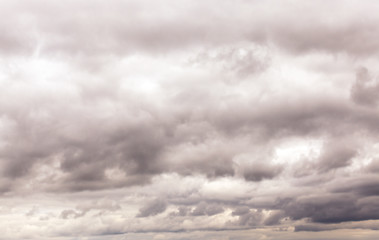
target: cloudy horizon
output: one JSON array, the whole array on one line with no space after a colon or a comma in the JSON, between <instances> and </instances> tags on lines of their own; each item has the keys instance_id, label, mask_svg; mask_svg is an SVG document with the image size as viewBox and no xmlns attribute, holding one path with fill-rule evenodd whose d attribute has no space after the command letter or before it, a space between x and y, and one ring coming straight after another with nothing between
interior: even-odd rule
<instances>
[{"instance_id":1,"label":"cloudy horizon","mask_svg":"<svg viewBox=\"0 0 379 240\"><path fill-rule=\"evenodd\" d=\"M376 239L379 235L379 40L379 2L340 0L333 1L217 0L191 1L80 0L56 1L32 0L0 1L1 22L0 47L0 219L1 239L127 240L150 239L172 240L331 239Z\"/></svg>"}]
</instances>

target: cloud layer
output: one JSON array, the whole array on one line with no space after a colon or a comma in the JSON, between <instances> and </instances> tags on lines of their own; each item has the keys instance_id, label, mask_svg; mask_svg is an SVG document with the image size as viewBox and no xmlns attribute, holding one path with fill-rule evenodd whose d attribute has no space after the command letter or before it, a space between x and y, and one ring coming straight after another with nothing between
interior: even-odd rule
<instances>
[{"instance_id":1,"label":"cloud layer","mask_svg":"<svg viewBox=\"0 0 379 240\"><path fill-rule=\"evenodd\" d=\"M378 105L379 101L378 66L378 2L335 1L327 4L323 1L248 1L208 0L197 3L190 1L57 1L1 1L0 11L4 19L0 39L0 220L3 232L1 239L244 239L342 239L355 239L363 231L367 239L376 239L379 217L379 184Z\"/></svg>"}]
</instances>

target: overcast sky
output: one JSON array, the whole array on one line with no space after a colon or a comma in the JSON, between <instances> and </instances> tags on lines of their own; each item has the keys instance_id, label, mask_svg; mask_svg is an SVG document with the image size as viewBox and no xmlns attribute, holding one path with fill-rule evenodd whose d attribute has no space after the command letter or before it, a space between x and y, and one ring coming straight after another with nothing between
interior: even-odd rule
<instances>
[{"instance_id":1,"label":"overcast sky","mask_svg":"<svg viewBox=\"0 0 379 240\"><path fill-rule=\"evenodd\" d=\"M0 47L0 240L38 239L77 240L236 240L379 239L379 1L227 0L106 0L0 0Z\"/></svg>"}]
</instances>

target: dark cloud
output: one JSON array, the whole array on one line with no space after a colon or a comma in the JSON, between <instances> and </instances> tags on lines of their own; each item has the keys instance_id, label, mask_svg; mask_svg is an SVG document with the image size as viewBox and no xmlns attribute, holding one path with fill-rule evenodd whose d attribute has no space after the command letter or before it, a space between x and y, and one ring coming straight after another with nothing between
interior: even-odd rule
<instances>
[{"instance_id":1,"label":"dark cloud","mask_svg":"<svg viewBox=\"0 0 379 240\"><path fill-rule=\"evenodd\" d=\"M248 181L261 181L265 179L271 179L277 176L281 171L281 167L279 166L270 165L261 163L254 163L256 164L252 164L252 166L246 167L242 170L243 172L243 177Z\"/></svg>"},{"instance_id":2,"label":"dark cloud","mask_svg":"<svg viewBox=\"0 0 379 240\"><path fill-rule=\"evenodd\" d=\"M250 211L247 213L239 216L238 223L238 225L243 226L248 226L252 227L260 225L263 217L261 212L259 210L257 211Z\"/></svg>"},{"instance_id":3,"label":"dark cloud","mask_svg":"<svg viewBox=\"0 0 379 240\"><path fill-rule=\"evenodd\" d=\"M249 207L245 206L240 206L242 207L239 207L233 210L232 215L235 216L240 216L246 214L248 214L250 211Z\"/></svg>"},{"instance_id":4,"label":"dark cloud","mask_svg":"<svg viewBox=\"0 0 379 240\"><path fill-rule=\"evenodd\" d=\"M297 225L295 226L295 230L296 232L301 231L308 231L315 232L324 231L328 231L338 229L337 227L333 227L328 225Z\"/></svg>"},{"instance_id":5,"label":"dark cloud","mask_svg":"<svg viewBox=\"0 0 379 240\"><path fill-rule=\"evenodd\" d=\"M325 148L319 158L317 163L317 167L320 172L325 172L348 166L351 164L351 160L356 154L356 150L354 144L345 140L346 141L339 141L336 139L330 140L330 142L326 142L324 148Z\"/></svg>"},{"instance_id":6,"label":"dark cloud","mask_svg":"<svg viewBox=\"0 0 379 240\"><path fill-rule=\"evenodd\" d=\"M201 216L205 215L208 216L212 216L223 212L224 210L222 206L214 204L208 204L204 202L200 202L196 207L191 213L191 215L196 216Z\"/></svg>"},{"instance_id":7,"label":"dark cloud","mask_svg":"<svg viewBox=\"0 0 379 240\"><path fill-rule=\"evenodd\" d=\"M176 217L174 216L179 216L184 217L182 216L187 216L188 212L189 214L190 208L185 206L180 206L182 207L178 207L177 211L173 212L170 213L170 216Z\"/></svg>"},{"instance_id":8,"label":"dark cloud","mask_svg":"<svg viewBox=\"0 0 379 240\"><path fill-rule=\"evenodd\" d=\"M245 206L240 206L233 210L232 215L234 216L238 216L238 220L234 223L237 224L239 226L248 226L252 227L260 225L262 223L263 217L262 210L250 209L249 207Z\"/></svg>"},{"instance_id":9,"label":"dark cloud","mask_svg":"<svg viewBox=\"0 0 379 240\"><path fill-rule=\"evenodd\" d=\"M136 217L142 218L152 216L154 216L165 211L167 207L167 204L165 200L161 199L157 199L150 202L142 208L139 210L139 214Z\"/></svg>"},{"instance_id":10,"label":"dark cloud","mask_svg":"<svg viewBox=\"0 0 379 240\"><path fill-rule=\"evenodd\" d=\"M351 97L354 102L361 105L368 106L376 106L378 102L379 98L378 96L379 90L379 84L370 74L367 68L363 67L362 67L357 70L355 83L353 85L351 89Z\"/></svg>"},{"instance_id":11,"label":"dark cloud","mask_svg":"<svg viewBox=\"0 0 379 240\"><path fill-rule=\"evenodd\" d=\"M352 221L358 221L375 219L379 219L379 215L376 214L377 206L371 202L366 202L363 204L359 204L358 198L347 194L342 195L338 194L329 194L327 195L322 195L315 197L306 197L296 200L290 201L281 207L284 211L286 216L296 220L307 218L314 222L323 223L336 223Z\"/></svg>"},{"instance_id":12,"label":"dark cloud","mask_svg":"<svg viewBox=\"0 0 379 240\"><path fill-rule=\"evenodd\" d=\"M281 220L285 217L284 213L280 210L276 210L276 211L271 212L269 216L264 220L263 224L266 225L270 226L271 225L275 225L279 224Z\"/></svg>"},{"instance_id":13,"label":"dark cloud","mask_svg":"<svg viewBox=\"0 0 379 240\"><path fill-rule=\"evenodd\" d=\"M132 103L139 102L138 97L124 102L115 98L110 100L112 104L121 105L126 112L112 112L108 119L118 119L107 122L95 111L91 111L97 106L76 99L77 107L64 106L61 99L47 98L50 103L64 107L64 114L57 111L52 106L43 104L37 107L48 117L39 116L33 120L34 110L20 106L14 107L4 104L3 108L14 127L10 128L10 134L7 138L8 146L2 149L1 155L3 159L3 177L20 179L24 176L34 177L39 167L48 164L59 162L58 168L63 174L61 178L53 181L48 180L49 189L76 191L102 189L144 184L149 183L153 176L169 172L174 172L184 175L202 174L210 178L240 175L249 181L258 181L275 178L283 171L283 166L270 163L270 157L257 162L253 157L250 162L236 169L235 158L239 155L252 152L250 145L256 145L256 151L261 151L260 146L264 148L276 141L280 142L291 136L320 136L324 134L331 135L332 143L327 145L315 166L321 173L348 166L356 153L355 145L346 141L335 141L333 135L347 134L352 131L367 131L368 133L377 131L375 121L379 118L373 113L336 102L328 102L324 99L319 102L299 103L267 104L250 109L245 103L231 101L227 108L213 109L213 101L217 100L219 96L210 96L209 102L200 106L197 119L192 117L192 103L188 106L183 105L180 115L169 107L156 110L152 103L136 107ZM33 101L39 101L39 97L34 97ZM118 172L118 178L114 177L114 172ZM44 121L43 128L38 121ZM169 99L168 104L175 104Z\"/></svg>"},{"instance_id":14,"label":"dark cloud","mask_svg":"<svg viewBox=\"0 0 379 240\"><path fill-rule=\"evenodd\" d=\"M339 193L353 193L358 195L359 196L378 196L379 194L379 188L377 184L379 180L377 176L368 175L364 177L353 178L347 180L343 183L339 181L340 185L332 187L332 191Z\"/></svg>"},{"instance_id":15,"label":"dark cloud","mask_svg":"<svg viewBox=\"0 0 379 240\"><path fill-rule=\"evenodd\" d=\"M361 222L351 222L339 224L314 224L316 223L311 224L297 225L295 227L295 231L308 231L313 232L328 231L342 229L363 229L378 230L377 226L376 221L363 221Z\"/></svg>"}]
</instances>

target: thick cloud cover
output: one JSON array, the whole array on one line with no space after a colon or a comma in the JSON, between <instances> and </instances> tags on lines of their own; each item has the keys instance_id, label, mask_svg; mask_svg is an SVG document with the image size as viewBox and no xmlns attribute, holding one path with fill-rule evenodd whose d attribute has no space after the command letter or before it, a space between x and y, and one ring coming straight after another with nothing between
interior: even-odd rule
<instances>
[{"instance_id":1,"label":"thick cloud cover","mask_svg":"<svg viewBox=\"0 0 379 240\"><path fill-rule=\"evenodd\" d=\"M171 1L119 1L68 1L19 0L0 2L2 18L0 40L0 211L1 239L314 239L376 239L379 220L379 182L378 107L379 99L378 68L379 4L374 1L292 1L247 1L209 0L197 2L187 0Z\"/></svg>"}]
</instances>

